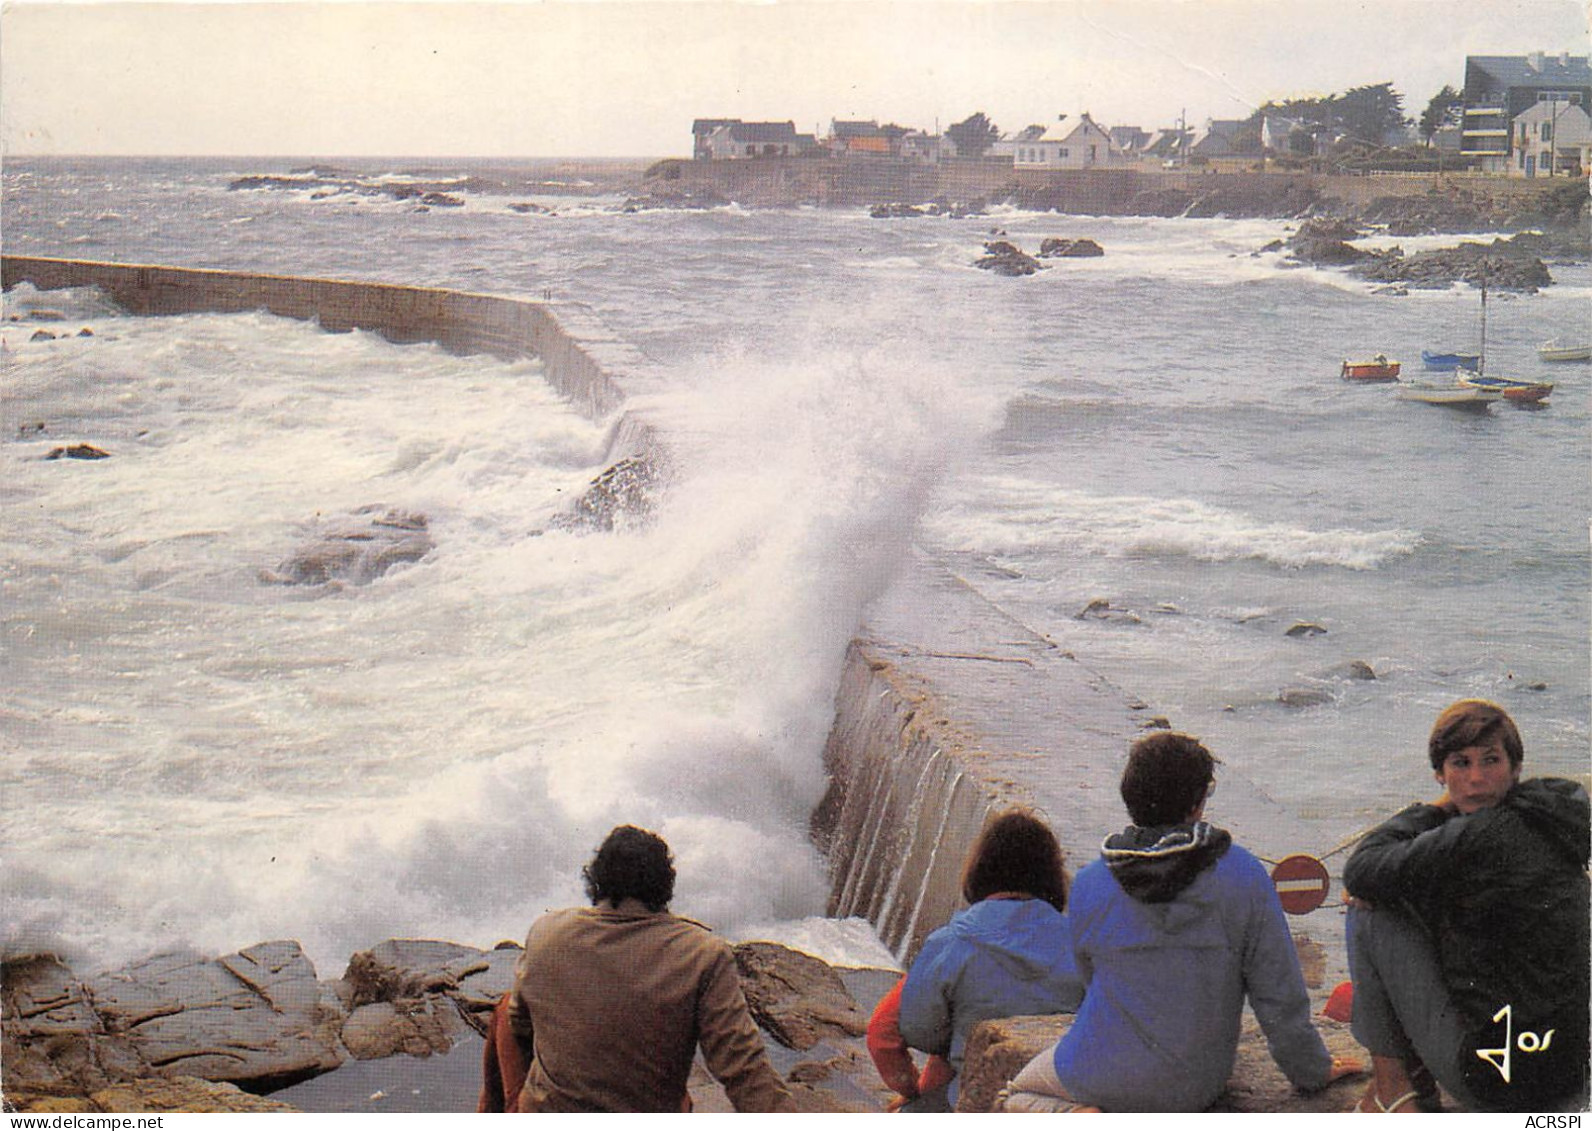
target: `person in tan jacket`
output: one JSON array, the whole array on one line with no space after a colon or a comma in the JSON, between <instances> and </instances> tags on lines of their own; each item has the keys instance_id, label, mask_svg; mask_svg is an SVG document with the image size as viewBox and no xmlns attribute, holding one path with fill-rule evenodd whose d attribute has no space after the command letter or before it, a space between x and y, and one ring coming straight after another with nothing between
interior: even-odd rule
<instances>
[{"instance_id":1,"label":"person in tan jacket","mask_svg":"<svg viewBox=\"0 0 1592 1131\"><path fill-rule=\"evenodd\" d=\"M791 1096L771 1066L761 1036L747 1006L731 947L697 922L668 913L676 876L667 844L653 832L622 825L610 833L583 872L591 907L557 910L543 915L530 927L507 1011L516 1040L532 1049L531 1061L516 1106L522 1112L632 1111L668 1113L691 1109L687 1080L699 1044L708 1069L725 1088L737 1112L795 1111Z\"/></svg>"}]
</instances>

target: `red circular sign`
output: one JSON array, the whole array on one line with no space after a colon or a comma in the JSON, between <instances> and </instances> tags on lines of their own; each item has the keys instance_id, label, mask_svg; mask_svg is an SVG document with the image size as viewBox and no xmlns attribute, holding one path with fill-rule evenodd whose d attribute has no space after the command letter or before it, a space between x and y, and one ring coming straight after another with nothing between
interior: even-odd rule
<instances>
[{"instance_id":1,"label":"red circular sign","mask_svg":"<svg viewBox=\"0 0 1592 1131\"><path fill-rule=\"evenodd\" d=\"M1323 904L1330 889L1330 878L1326 866L1314 856L1299 854L1287 857L1275 865L1271 873L1282 907L1288 914L1301 915L1311 912Z\"/></svg>"}]
</instances>

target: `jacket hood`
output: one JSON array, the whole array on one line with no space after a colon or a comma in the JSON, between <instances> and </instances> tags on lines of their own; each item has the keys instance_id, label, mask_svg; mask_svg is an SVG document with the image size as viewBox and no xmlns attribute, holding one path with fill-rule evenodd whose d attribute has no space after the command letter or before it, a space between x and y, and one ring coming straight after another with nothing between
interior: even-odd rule
<instances>
[{"instance_id":1,"label":"jacket hood","mask_svg":"<svg viewBox=\"0 0 1592 1131\"><path fill-rule=\"evenodd\" d=\"M1125 893L1142 902L1152 904L1169 902L1225 854L1232 842L1230 833L1202 821L1191 825L1146 827L1132 826L1107 838L1102 844L1102 855L1107 867Z\"/></svg>"},{"instance_id":2,"label":"jacket hood","mask_svg":"<svg viewBox=\"0 0 1592 1131\"><path fill-rule=\"evenodd\" d=\"M1589 800L1586 790L1577 782L1561 778L1534 778L1519 783L1511 790L1503 804L1517 813L1526 823L1539 832L1559 851L1582 868L1587 867L1592 839L1592 820L1589 816Z\"/></svg>"},{"instance_id":3,"label":"jacket hood","mask_svg":"<svg viewBox=\"0 0 1592 1131\"><path fill-rule=\"evenodd\" d=\"M980 948L994 957L1011 976L1023 982L1053 977L1058 963L1071 954L1071 936L1066 917L1050 904L1040 899L984 899L957 913L948 925L955 936L977 943Z\"/></svg>"}]
</instances>

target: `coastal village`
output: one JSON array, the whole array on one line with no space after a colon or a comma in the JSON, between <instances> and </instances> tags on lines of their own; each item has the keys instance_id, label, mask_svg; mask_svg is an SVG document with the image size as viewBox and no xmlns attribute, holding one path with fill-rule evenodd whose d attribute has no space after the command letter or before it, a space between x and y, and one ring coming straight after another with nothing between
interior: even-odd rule
<instances>
[{"instance_id":1,"label":"coastal village","mask_svg":"<svg viewBox=\"0 0 1592 1131\"><path fill-rule=\"evenodd\" d=\"M1158 128L1102 124L1086 111L1006 132L979 112L940 131L872 120L832 120L827 134L798 132L794 122L701 117L692 123L692 158L697 161L752 161L776 158L833 158L928 165L972 161L1005 164L1015 169L1062 170L1142 168L1345 171L1461 171L1520 178L1585 176L1592 163L1592 70L1586 56L1540 51L1518 56L1475 55L1465 58L1462 85L1440 90L1415 119L1404 116L1403 96L1388 83L1360 87L1327 97L1268 103L1246 119L1210 119L1191 126L1187 119Z\"/></svg>"}]
</instances>

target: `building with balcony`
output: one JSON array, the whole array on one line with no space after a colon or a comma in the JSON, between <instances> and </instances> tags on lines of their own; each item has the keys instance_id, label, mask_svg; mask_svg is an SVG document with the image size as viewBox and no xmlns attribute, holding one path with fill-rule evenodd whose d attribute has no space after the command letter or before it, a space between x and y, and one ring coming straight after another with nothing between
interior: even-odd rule
<instances>
[{"instance_id":1,"label":"building with balcony","mask_svg":"<svg viewBox=\"0 0 1592 1131\"><path fill-rule=\"evenodd\" d=\"M1561 102L1586 109L1592 102L1592 70L1586 56L1537 52L1522 56L1467 56L1461 132L1460 156L1470 159L1485 172L1512 173L1513 119L1539 103Z\"/></svg>"}]
</instances>

